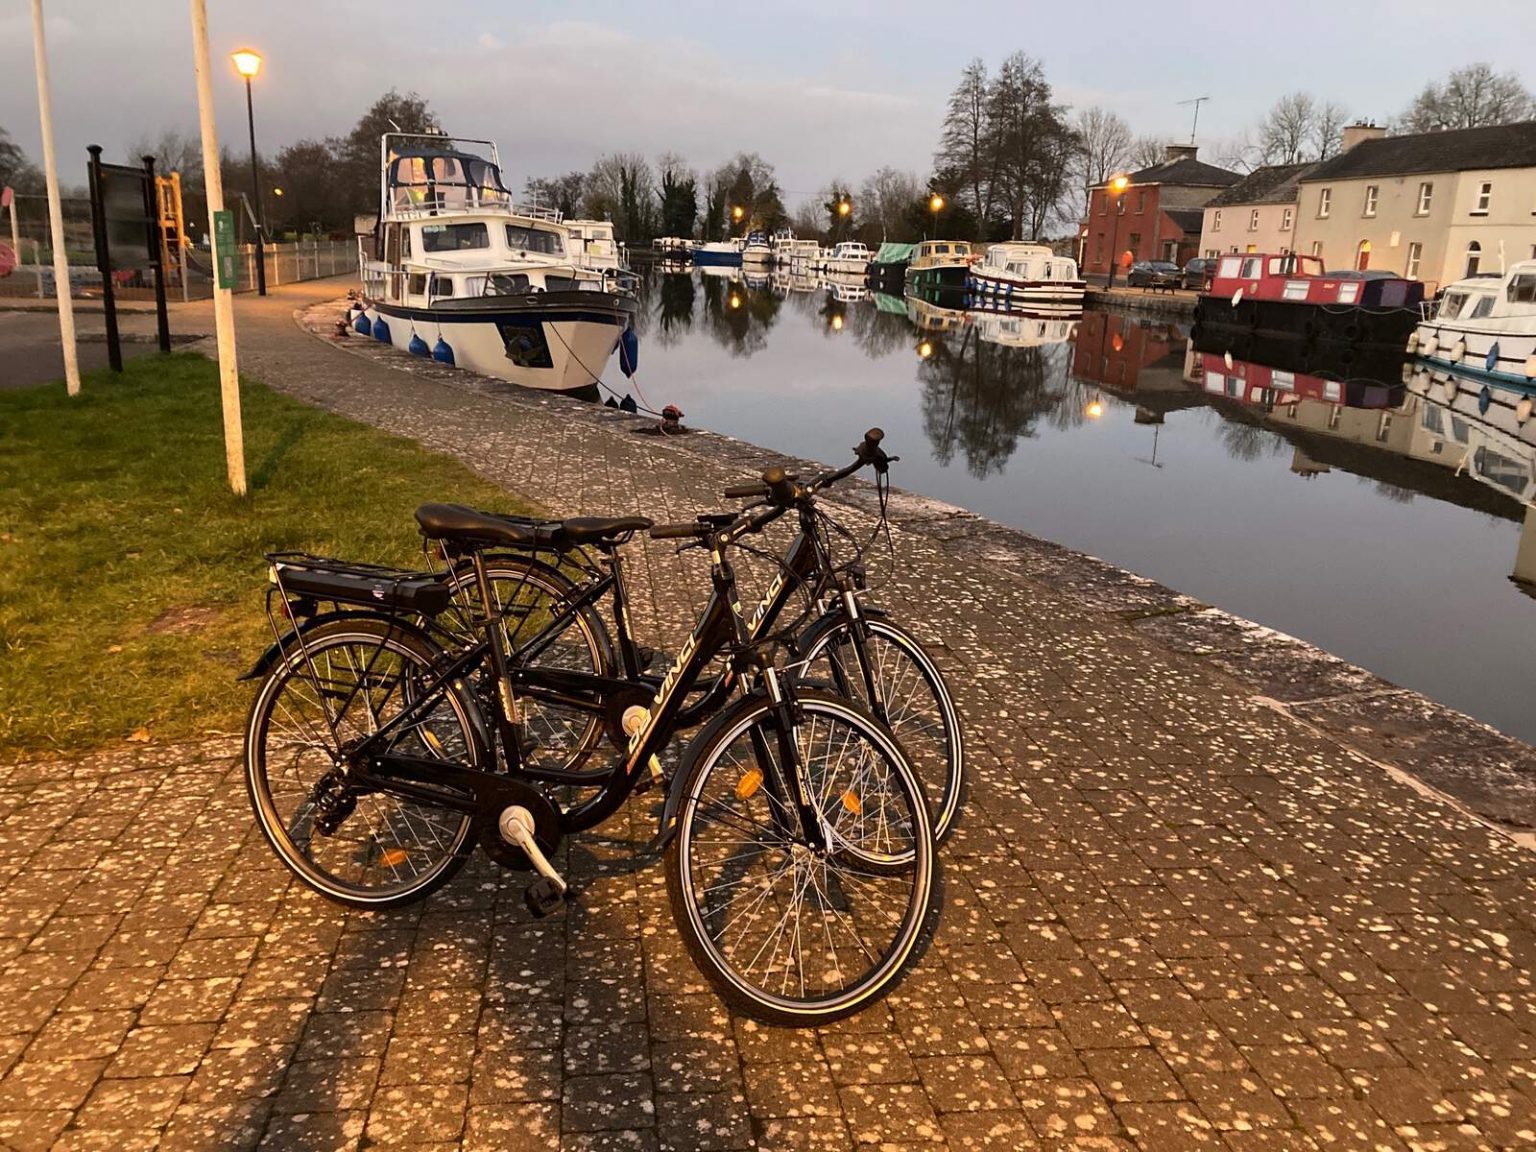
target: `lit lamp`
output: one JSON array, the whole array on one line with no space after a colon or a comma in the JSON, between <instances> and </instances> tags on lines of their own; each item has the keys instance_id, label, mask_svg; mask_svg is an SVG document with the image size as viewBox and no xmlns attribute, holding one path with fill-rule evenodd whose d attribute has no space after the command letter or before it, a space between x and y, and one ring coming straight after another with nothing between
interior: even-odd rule
<instances>
[{"instance_id":1,"label":"lit lamp","mask_svg":"<svg viewBox=\"0 0 1536 1152\"><path fill-rule=\"evenodd\" d=\"M256 148L251 81L259 72L263 63L262 55L248 49L242 49L230 55L238 74L244 79L246 89L254 203L257 220L256 253L256 266L258 295L266 296L264 249L265 217L259 185L259 163Z\"/></svg>"},{"instance_id":2,"label":"lit lamp","mask_svg":"<svg viewBox=\"0 0 1536 1152\"><path fill-rule=\"evenodd\" d=\"M937 238L937 226L938 216L945 206L945 198L940 193L935 193L931 195L928 203L929 209L933 216L934 238Z\"/></svg>"},{"instance_id":3,"label":"lit lamp","mask_svg":"<svg viewBox=\"0 0 1536 1152\"><path fill-rule=\"evenodd\" d=\"M1124 204L1123 194L1130 184L1129 178L1122 174L1111 179L1106 187L1106 194L1112 195L1115 201L1115 216L1112 234L1110 261L1106 288L1113 288L1115 267L1118 260L1118 225L1120 216L1123 212Z\"/></svg>"},{"instance_id":4,"label":"lit lamp","mask_svg":"<svg viewBox=\"0 0 1536 1152\"><path fill-rule=\"evenodd\" d=\"M932 356L934 349L933 344L927 340L923 340L918 345L916 350L920 359L926 360Z\"/></svg>"},{"instance_id":5,"label":"lit lamp","mask_svg":"<svg viewBox=\"0 0 1536 1152\"><path fill-rule=\"evenodd\" d=\"M1105 405L1100 395L1096 394L1094 398L1085 406L1085 414L1088 419L1095 420L1099 419L1103 414L1105 410Z\"/></svg>"},{"instance_id":6,"label":"lit lamp","mask_svg":"<svg viewBox=\"0 0 1536 1152\"><path fill-rule=\"evenodd\" d=\"M836 206L836 211L840 225L845 224L850 216L852 211L852 203L846 195L840 198Z\"/></svg>"},{"instance_id":7,"label":"lit lamp","mask_svg":"<svg viewBox=\"0 0 1536 1152\"><path fill-rule=\"evenodd\" d=\"M737 205L731 208L731 217L733 222L738 224L743 220L745 213L744 207Z\"/></svg>"},{"instance_id":8,"label":"lit lamp","mask_svg":"<svg viewBox=\"0 0 1536 1152\"><path fill-rule=\"evenodd\" d=\"M742 301L740 295L733 291L728 298L728 304L730 308L734 310L740 308Z\"/></svg>"}]
</instances>

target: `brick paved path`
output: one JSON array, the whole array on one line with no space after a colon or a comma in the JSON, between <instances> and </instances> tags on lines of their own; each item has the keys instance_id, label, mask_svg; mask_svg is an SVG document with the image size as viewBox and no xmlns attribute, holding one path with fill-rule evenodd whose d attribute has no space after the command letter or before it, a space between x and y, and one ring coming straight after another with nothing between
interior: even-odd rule
<instances>
[{"instance_id":1,"label":"brick paved path","mask_svg":"<svg viewBox=\"0 0 1536 1152\"><path fill-rule=\"evenodd\" d=\"M886 1003L847 1023L813 1032L769 1031L725 1013L686 959L670 921L660 868L634 854L654 825L646 803L564 853L586 896L570 914L534 923L522 905L523 880L475 862L447 889L410 911L349 914L310 894L281 870L250 824L234 742L106 752L79 762L0 765L0 1145L16 1148L851 1148L1511 1148L1536 1142L1536 854L1409 779L1473 780L1462 801L1488 816L1519 816L1531 751L1378 681L1099 565L935 505L905 499L897 510L901 574L879 596L932 643L952 677L968 727L973 782L968 813L944 860L942 924L906 981ZM242 305L243 368L293 392L460 455L482 473L557 510L686 515L768 457L751 447L705 436L663 440L605 412L397 370L320 346L290 324L299 292ZM644 552L642 630L674 643L699 589L698 571L659 547Z\"/></svg>"}]
</instances>

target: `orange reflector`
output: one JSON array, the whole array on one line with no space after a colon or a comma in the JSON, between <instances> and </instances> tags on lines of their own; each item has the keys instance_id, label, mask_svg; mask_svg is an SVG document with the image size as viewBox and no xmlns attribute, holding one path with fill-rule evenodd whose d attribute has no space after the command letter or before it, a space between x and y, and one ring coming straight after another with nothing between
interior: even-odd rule
<instances>
[{"instance_id":1,"label":"orange reflector","mask_svg":"<svg viewBox=\"0 0 1536 1152\"><path fill-rule=\"evenodd\" d=\"M381 857L381 863L387 867L394 867L406 862L408 855L407 849L399 848L386 850Z\"/></svg>"},{"instance_id":2,"label":"orange reflector","mask_svg":"<svg viewBox=\"0 0 1536 1152\"><path fill-rule=\"evenodd\" d=\"M738 799L744 801L750 799L760 788L764 778L761 770L754 767L745 772L736 786L736 794Z\"/></svg>"},{"instance_id":3,"label":"orange reflector","mask_svg":"<svg viewBox=\"0 0 1536 1152\"><path fill-rule=\"evenodd\" d=\"M851 789L842 793L841 802L846 811L857 816L862 810L862 803L860 799Z\"/></svg>"}]
</instances>

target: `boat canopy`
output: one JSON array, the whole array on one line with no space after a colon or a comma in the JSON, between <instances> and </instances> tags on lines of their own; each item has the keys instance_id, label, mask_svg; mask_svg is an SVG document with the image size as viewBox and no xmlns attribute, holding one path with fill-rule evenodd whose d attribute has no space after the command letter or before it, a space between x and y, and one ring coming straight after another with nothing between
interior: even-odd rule
<instances>
[{"instance_id":1,"label":"boat canopy","mask_svg":"<svg viewBox=\"0 0 1536 1152\"><path fill-rule=\"evenodd\" d=\"M391 209L403 211L462 210L491 206L505 208L511 204L511 194L502 183L498 167L488 159L465 152L426 150L403 150L390 156L387 169L388 201Z\"/></svg>"},{"instance_id":2,"label":"boat canopy","mask_svg":"<svg viewBox=\"0 0 1536 1152\"><path fill-rule=\"evenodd\" d=\"M916 244L886 242L881 244L874 257L874 262L882 264L897 264L910 262L916 248Z\"/></svg>"}]
</instances>

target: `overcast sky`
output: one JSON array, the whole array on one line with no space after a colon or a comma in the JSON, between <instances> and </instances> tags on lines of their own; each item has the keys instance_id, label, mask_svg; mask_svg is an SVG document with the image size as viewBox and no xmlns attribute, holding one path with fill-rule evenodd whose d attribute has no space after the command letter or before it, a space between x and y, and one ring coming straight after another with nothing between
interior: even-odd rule
<instances>
[{"instance_id":1,"label":"overcast sky","mask_svg":"<svg viewBox=\"0 0 1536 1152\"><path fill-rule=\"evenodd\" d=\"M245 151L244 101L226 54L251 45L268 58L256 92L258 146L267 153L297 139L344 133L373 99L392 86L421 93L453 134L496 138L513 188L528 177L587 167L604 150L678 151L699 167L711 167L738 150L756 150L776 166L791 205L837 176L856 183L883 163L927 173L947 93L968 60L980 54L990 65L1019 48L1042 60L1059 99L1077 107L1099 103L1123 114L1137 133L1188 139L1191 111L1177 102L1205 94L1199 137L1206 145L1249 128L1278 95L1303 87L1357 114L1382 119L1399 111L1427 79L1480 59L1535 84L1536 0L1482 0L1461 19L1445 0L1287 0L1283 3L1099 0L1087 2L779 0L756 6L686 0L585 3L570 0L208 0L221 141ZM169 128L198 131L187 6L182 0L46 0L56 137L66 182L83 183L86 144L100 142L117 161L135 138ZM0 123L35 160L41 153L28 6L23 0L0 0Z\"/></svg>"}]
</instances>

